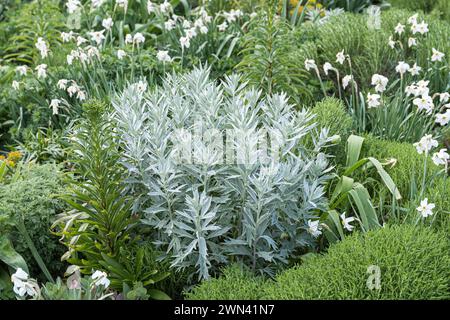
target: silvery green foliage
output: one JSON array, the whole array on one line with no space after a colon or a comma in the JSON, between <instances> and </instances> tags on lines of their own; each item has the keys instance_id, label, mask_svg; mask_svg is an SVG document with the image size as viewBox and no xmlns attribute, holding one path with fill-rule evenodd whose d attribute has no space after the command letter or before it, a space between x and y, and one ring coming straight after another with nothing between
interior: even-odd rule
<instances>
[{"instance_id":1,"label":"silvery green foliage","mask_svg":"<svg viewBox=\"0 0 450 320\"><path fill-rule=\"evenodd\" d=\"M312 115L304 110L298 111L288 104L285 94L262 97L260 92L241 83L238 75L232 75L219 84L209 79L209 69L200 68L183 75L167 75L162 86L145 96L132 85L113 101L115 112L114 117L124 148L123 162L130 172L129 186L136 196L135 211L146 212L142 222L155 228L154 242L165 249L175 268L195 267L200 278L208 278L211 272L232 258L251 266L253 270L270 274L303 248L314 244L313 238L306 232L306 222L317 217L319 211L325 208L324 184L329 178L330 169L326 155L320 151L331 142L326 130L317 133ZM260 147L259 138L270 137L266 152ZM210 144L213 140L223 142L223 148ZM313 141L313 147L308 147L306 141ZM195 133L200 133L202 138L196 138Z\"/></svg>"}]
</instances>

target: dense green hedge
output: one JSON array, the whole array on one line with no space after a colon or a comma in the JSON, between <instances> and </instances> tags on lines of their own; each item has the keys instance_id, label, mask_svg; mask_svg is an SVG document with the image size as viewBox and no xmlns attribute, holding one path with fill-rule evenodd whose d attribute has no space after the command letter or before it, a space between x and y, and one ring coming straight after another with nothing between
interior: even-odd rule
<instances>
[{"instance_id":1,"label":"dense green hedge","mask_svg":"<svg viewBox=\"0 0 450 320\"><path fill-rule=\"evenodd\" d=\"M261 299L263 294L263 289L267 282L263 278L254 276L247 270L236 264L224 269L221 277L208 280L203 282L191 291L186 293L186 298L190 300L234 300L245 299L254 300Z\"/></svg>"},{"instance_id":2,"label":"dense green hedge","mask_svg":"<svg viewBox=\"0 0 450 320\"><path fill-rule=\"evenodd\" d=\"M53 164L37 165L31 164L20 167L20 176L9 184L0 185L0 213L5 213L10 216L19 215L23 217L26 228L35 246L52 274L60 274L64 272L62 263L60 259L65 250L63 246L58 242L58 237L51 234L49 229L57 214L62 212L65 207L62 201L55 197L63 191L62 175L59 172L58 167ZM11 239L15 248L25 259L29 267L31 275L37 278L41 271L36 263L26 242L16 229L12 227Z\"/></svg>"},{"instance_id":3,"label":"dense green hedge","mask_svg":"<svg viewBox=\"0 0 450 320\"><path fill-rule=\"evenodd\" d=\"M347 139L350 134L352 126L352 117L346 112L344 104L341 100L334 98L326 98L319 102L310 110L316 115L314 119L317 123L318 128L329 128L329 135L339 135L341 139L340 143L330 149L329 153L335 156L337 163L343 163L345 160L345 146Z\"/></svg>"},{"instance_id":4,"label":"dense green hedge","mask_svg":"<svg viewBox=\"0 0 450 320\"><path fill-rule=\"evenodd\" d=\"M378 139L371 136L367 135L363 144L361 155L363 157L374 157L382 162L386 162L390 159L395 159L395 164L385 166L386 171L388 172L396 184L403 197L407 199L412 198L409 196L414 190L414 185L411 184L411 181L416 181L416 183L420 185L423 174L425 156L418 154L415 147L409 143L396 142ZM442 168L438 168L428 157L427 170L427 175L429 180ZM367 172L363 171L362 170L361 175L367 175Z\"/></svg>"},{"instance_id":5,"label":"dense green hedge","mask_svg":"<svg viewBox=\"0 0 450 320\"><path fill-rule=\"evenodd\" d=\"M450 295L449 287L450 271L450 248L446 235L442 233L437 233L428 228L419 228L409 225L386 227L376 231L372 231L364 235L355 234L343 241L331 246L325 255L315 256L306 261L304 265L293 268L281 274L274 285L267 287L265 298L276 299L448 299ZM367 272L370 265L377 265L381 271L380 290L370 290L367 285L369 274Z\"/></svg>"},{"instance_id":6,"label":"dense green hedge","mask_svg":"<svg viewBox=\"0 0 450 320\"><path fill-rule=\"evenodd\" d=\"M302 265L291 268L278 275L275 282L261 280L241 271L237 266L226 269L222 277L204 282L187 295L187 299L446 299L450 298L449 280L450 276L450 248L446 233L436 232L429 228L406 225L389 226L364 234L357 233L330 247L327 253L310 257ZM368 278L374 273L368 273L368 266L379 266L381 272L380 289L370 290L367 286Z\"/></svg>"}]
</instances>

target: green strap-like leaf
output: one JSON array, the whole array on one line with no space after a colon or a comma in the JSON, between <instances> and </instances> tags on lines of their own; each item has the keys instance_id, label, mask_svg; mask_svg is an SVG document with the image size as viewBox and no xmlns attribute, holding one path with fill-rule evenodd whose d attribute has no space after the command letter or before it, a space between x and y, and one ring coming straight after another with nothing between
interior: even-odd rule
<instances>
[{"instance_id":1,"label":"green strap-like leaf","mask_svg":"<svg viewBox=\"0 0 450 320\"><path fill-rule=\"evenodd\" d=\"M22 268L25 272L29 273L27 265L24 259L20 254L15 251L10 241L7 237L6 235L1 235L0 238L0 260L9 266L14 269Z\"/></svg>"},{"instance_id":2,"label":"green strap-like leaf","mask_svg":"<svg viewBox=\"0 0 450 320\"><path fill-rule=\"evenodd\" d=\"M364 138L359 136L354 135L350 135L347 141L347 156L346 167L350 167L354 165L358 160L360 156L361 151Z\"/></svg>"}]
</instances>

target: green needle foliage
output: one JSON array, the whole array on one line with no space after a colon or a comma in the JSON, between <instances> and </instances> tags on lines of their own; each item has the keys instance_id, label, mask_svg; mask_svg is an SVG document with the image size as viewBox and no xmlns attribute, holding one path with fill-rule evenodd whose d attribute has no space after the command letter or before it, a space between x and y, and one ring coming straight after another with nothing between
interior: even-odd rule
<instances>
[{"instance_id":1,"label":"green needle foliage","mask_svg":"<svg viewBox=\"0 0 450 320\"><path fill-rule=\"evenodd\" d=\"M80 123L73 139L74 158L72 160L74 164L74 174L68 194L62 198L74 209L58 220L56 224L63 223L63 228L60 233L69 249L68 261L78 265L88 267L89 273L91 268L101 268L102 253L113 256L117 255L121 247L127 246L130 239L130 228L133 222L131 215L131 203L125 193L125 186L121 183L123 176L123 171L118 163L119 158L118 147L114 140L110 123L105 119L106 105L102 102L93 100L83 105L86 119Z\"/></svg>"}]
</instances>

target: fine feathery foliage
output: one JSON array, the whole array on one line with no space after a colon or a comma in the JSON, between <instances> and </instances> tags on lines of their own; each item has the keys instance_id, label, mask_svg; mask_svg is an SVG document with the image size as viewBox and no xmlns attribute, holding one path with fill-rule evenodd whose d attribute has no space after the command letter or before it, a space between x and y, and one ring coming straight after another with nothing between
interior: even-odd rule
<instances>
[{"instance_id":1,"label":"fine feathery foliage","mask_svg":"<svg viewBox=\"0 0 450 320\"><path fill-rule=\"evenodd\" d=\"M249 88L235 74L218 85L209 79L208 69L195 69L188 74L167 76L162 86L145 97L133 84L114 101L117 126L124 148L123 161L131 176L128 181L135 194L135 212L145 211L142 222L155 228L153 239L172 260L172 266L178 268L195 267L200 278L206 278L221 265L234 260L241 261L255 271L273 273L274 269L283 265L301 249L313 245L314 241L306 232L306 222L326 207L324 184L330 177L327 156L320 150L330 142L325 129L313 138L314 146L306 149L306 139L315 133L311 114L306 111L295 111L285 95L262 96L260 92ZM261 147L267 137L273 138L268 150ZM225 136L226 153L223 146Z\"/></svg>"},{"instance_id":2,"label":"fine feathery foliage","mask_svg":"<svg viewBox=\"0 0 450 320\"><path fill-rule=\"evenodd\" d=\"M278 276L273 286L266 286L264 299L448 299L450 295L448 281L450 274L448 266L450 262L449 245L446 235L442 233L436 233L428 228L419 228L408 225L401 226L388 226L364 235L356 234L339 243L331 246L326 254L314 256L306 260L305 264L292 268ZM368 283L373 272L367 270L371 265L381 268L379 290L375 287L369 288Z\"/></svg>"},{"instance_id":3,"label":"fine feathery foliage","mask_svg":"<svg viewBox=\"0 0 450 320\"><path fill-rule=\"evenodd\" d=\"M270 281L255 275L253 273L239 265L234 264L223 269L223 272L219 278L212 278L203 282L195 287L190 291L185 293L185 297L189 300L239 300L243 299L256 300L261 299L263 295L263 290L260 289Z\"/></svg>"}]
</instances>

